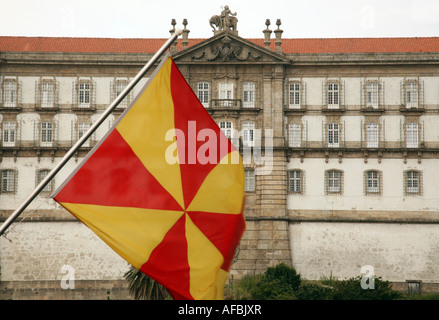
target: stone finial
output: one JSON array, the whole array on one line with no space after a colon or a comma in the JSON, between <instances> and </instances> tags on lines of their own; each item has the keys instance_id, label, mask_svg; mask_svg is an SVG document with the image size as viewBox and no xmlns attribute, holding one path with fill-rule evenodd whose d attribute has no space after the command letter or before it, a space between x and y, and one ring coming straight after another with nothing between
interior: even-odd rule
<instances>
[{"instance_id":1,"label":"stone finial","mask_svg":"<svg viewBox=\"0 0 439 320\"><path fill-rule=\"evenodd\" d=\"M276 23L277 27L276 31L275 29L274 31L276 39L275 42L276 46L275 51L277 53L282 53L281 43L282 44L281 36L283 32L284 31L280 29L281 21L281 19L277 19Z\"/></svg>"},{"instance_id":2,"label":"stone finial","mask_svg":"<svg viewBox=\"0 0 439 320\"><path fill-rule=\"evenodd\" d=\"M170 49L170 53L173 54L177 52L178 52L177 46L177 42L179 41L175 40ZM169 31L172 36L175 32L176 20L174 19L171 20L172 29Z\"/></svg>"},{"instance_id":3,"label":"stone finial","mask_svg":"<svg viewBox=\"0 0 439 320\"><path fill-rule=\"evenodd\" d=\"M188 39L188 35L190 31L185 27L189 24L188 23L187 19L183 19L183 25L184 27L183 31L182 40L183 49L186 49L189 42Z\"/></svg>"},{"instance_id":4,"label":"stone finial","mask_svg":"<svg viewBox=\"0 0 439 320\"><path fill-rule=\"evenodd\" d=\"M267 29L263 30L264 36L264 43L267 49L270 45L270 37L272 32L269 28L269 27L271 23L269 19L266 19L265 26L266 24L266 28Z\"/></svg>"}]
</instances>

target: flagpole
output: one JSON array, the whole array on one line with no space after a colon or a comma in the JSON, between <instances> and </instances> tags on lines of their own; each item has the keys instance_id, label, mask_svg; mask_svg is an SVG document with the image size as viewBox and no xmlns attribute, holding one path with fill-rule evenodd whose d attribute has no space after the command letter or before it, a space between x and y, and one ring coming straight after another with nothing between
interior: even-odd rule
<instances>
[{"instance_id":1,"label":"flagpole","mask_svg":"<svg viewBox=\"0 0 439 320\"><path fill-rule=\"evenodd\" d=\"M116 98L103 113L99 118L89 129L72 147L64 156L58 164L54 167L29 196L4 222L0 228L0 237L27 207L62 168L74 154L82 145L104 121L128 94L141 79L145 76L147 72L171 45L182 33L182 29L176 29L172 35L153 56L145 65L141 70L119 95Z\"/></svg>"}]
</instances>

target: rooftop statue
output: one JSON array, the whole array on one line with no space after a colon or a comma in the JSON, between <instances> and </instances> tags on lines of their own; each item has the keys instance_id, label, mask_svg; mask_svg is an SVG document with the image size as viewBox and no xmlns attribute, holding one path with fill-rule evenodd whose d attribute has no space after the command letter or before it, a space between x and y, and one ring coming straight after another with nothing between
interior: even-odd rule
<instances>
[{"instance_id":1,"label":"rooftop statue","mask_svg":"<svg viewBox=\"0 0 439 320\"><path fill-rule=\"evenodd\" d=\"M213 29L214 32L219 32L227 30L230 30L237 31L237 24L238 20L236 17L236 12L234 13L230 10L228 6L226 5L223 10L222 9L221 15L215 15L211 17L209 21L210 25Z\"/></svg>"}]
</instances>

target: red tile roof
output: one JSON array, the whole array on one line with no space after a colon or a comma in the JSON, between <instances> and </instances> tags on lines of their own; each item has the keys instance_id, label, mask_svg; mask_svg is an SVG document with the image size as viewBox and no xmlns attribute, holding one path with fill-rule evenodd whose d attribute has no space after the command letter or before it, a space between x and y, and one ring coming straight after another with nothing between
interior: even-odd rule
<instances>
[{"instance_id":1,"label":"red tile roof","mask_svg":"<svg viewBox=\"0 0 439 320\"><path fill-rule=\"evenodd\" d=\"M22 37L0 36L0 51L19 52L61 52L84 53L155 53L167 39L156 38L142 39L133 39L127 38L123 39L109 38L77 38L55 37ZM420 37L416 38L336 38L314 39L282 39L282 49L284 53L355 53L378 52L382 53L387 52L439 52L439 37ZM207 39L189 39L189 46L193 46ZM258 45L264 47L264 40L262 39L247 39ZM274 39L271 39L271 43L270 47L274 49ZM181 38L178 41L178 47L181 48Z\"/></svg>"}]
</instances>

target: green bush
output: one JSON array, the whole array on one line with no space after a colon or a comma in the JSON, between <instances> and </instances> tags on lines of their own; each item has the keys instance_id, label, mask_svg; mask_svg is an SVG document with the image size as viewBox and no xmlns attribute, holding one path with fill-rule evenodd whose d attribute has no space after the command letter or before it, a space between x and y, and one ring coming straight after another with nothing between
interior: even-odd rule
<instances>
[{"instance_id":1,"label":"green bush","mask_svg":"<svg viewBox=\"0 0 439 320\"><path fill-rule=\"evenodd\" d=\"M283 264L276 265L278 266L268 268L264 274L258 275L248 275L235 282L231 282L226 289L225 299L242 300L254 299L259 300L365 300L385 300L404 299L403 295L397 291L393 290L389 281L385 281L380 278L374 278L374 289L363 289L361 286L361 277L352 278L345 280L338 280L331 275L330 277L317 282L310 282L302 281L300 274L297 273L295 269ZM439 297L433 295L430 299L434 299ZM415 297L419 299L428 297Z\"/></svg>"},{"instance_id":2,"label":"green bush","mask_svg":"<svg viewBox=\"0 0 439 320\"><path fill-rule=\"evenodd\" d=\"M274 267L269 267L266 272L262 276L260 281L256 284L251 293L253 299L260 300L287 300L296 299L295 293L301 285L301 278L300 274L296 273L295 269L289 267L285 264L282 263Z\"/></svg>"},{"instance_id":3,"label":"green bush","mask_svg":"<svg viewBox=\"0 0 439 320\"><path fill-rule=\"evenodd\" d=\"M224 295L226 300L251 300L252 298L251 293L254 289L259 281L260 281L261 275L244 275L242 278L236 281L231 281L225 286Z\"/></svg>"},{"instance_id":4,"label":"green bush","mask_svg":"<svg viewBox=\"0 0 439 320\"><path fill-rule=\"evenodd\" d=\"M302 300L328 300L332 299L333 291L332 287L327 287L320 284L314 283L303 283L299 288L296 293L296 295L297 299Z\"/></svg>"},{"instance_id":5,"label":"green bush","mask_svg":"<svg viewBox=\"0 0 439 320\"><path fill-rule=\"evenodd\" d=\"M333 299L336 300L390 300L399 299L403 296L397 291L393 290L389 281L385 281L380 278L374 278L374 289L363 289L361 286L361 277L356 277L345 280L339 280L335 281L334 286Z\"/></svg>"}]
</instances>

